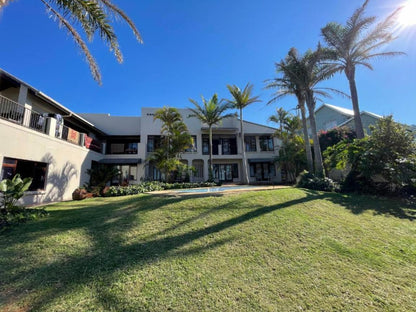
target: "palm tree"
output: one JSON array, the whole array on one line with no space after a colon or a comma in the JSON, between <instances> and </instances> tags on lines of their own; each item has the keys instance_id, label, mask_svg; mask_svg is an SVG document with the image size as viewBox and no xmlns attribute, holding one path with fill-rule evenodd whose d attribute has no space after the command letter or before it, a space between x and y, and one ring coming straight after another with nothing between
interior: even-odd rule
<instances>
[{"instance_id":1,"label":"palm tree","mask_svg":"<svg viewBox=\"0 0 416 312\"><path fill-rule=\"evenodd\" d=\"M338 70L344 72L348 80L351 94L351 97L354 114L355 130L358 138L364 138L364 131L361 119L356 83L355 78L356 66L361 65L373 70L370 61L375 58L393 56L403 54L402 52L377 52L377 50L395 39L392 33L392 30L397 14L402 8L397 9L383 21L374 26L377 17L367 17L363 15L370 0L366 0L361 7L357 9L344 25L334 22L328 23L321 31L325 41L336 53L336 62Z\"/></svg>"},{"instance_id":2,"label":"palm tree","mask_svg":"<svg viewBox=\"0 0 416 312\"><path fill-rule=\"evenodd\" d=\"M322 61L332 56L332 53L318 45L317 51L307 51L303 56L298 54L298 52L294 47L290 50L285 60L279 63L282 72L284 72L287 80L291 81L295 86L299 87L300 91L304 96L309 113L309 119L313 142L315 163L315 174L318 176L324 176L322 157L319 141L316 128L315 113L316 103L316 99L315 95L329 97L328 90L345 95L345 94L337 90L329 88L318 88L317 85L324 80L329 79L336 71L334 64L329 64Z\"/></svg>"},{"instance_id":3,"label":"palm tree","mask_svg":"<svg viewBox=\"0 0 416 312\"><path fill-rule=\"evenodd\" d=\"M243 165L244 179L243 183L249 184L249 177L248 170L244 140L243 119L243 109L249 105L260 101L258 96L251 96L253 86L248 83L242 91L235 85L226 85L232 97L232 100L226 100L227 103L234 108L239 110L240 126L240 132L241 144L243 160Z\"/></svg>"},{"instance_id":4,"label":"palm tree","mask_svg":"<svg viewBox=\"0 0 416 312\"><path fill-rule=\"evenodd\" d=\"M276 136L279 137L282 135L284 129L287 122L291 117L291 116L288 111L287 112L284 108L280 107L281 108L276 109L276 114L269 117L268 120L269 122L273 122L279 125L279 130L276 131Z\"/></svg>"},{"instance_id":5,"label":"palm tree","mask_svg":"<svg viewBox=\"0 0 416 312\"><path fill-rule=\"evenodd\" d=\"M74 27L74 25L80 25L89 41L92 41L95 33L98 33L100 37L108 46L109 50L113 52L119 63L123 63L123 57L119 47L118 40L111 23L115 19L120 18L126 22L132 30L137 40L142 43L141 35L133 22L120 8L113 4L111 0L85 0L81 1L73 0L40 0L45 6L48 13L58 21L59 25L64 27L73 38L75 42L85 56L90 68L93 78L101 85L101 76L99 68L94 58L90 52L85 41ZM13 0L0 0L0 10L12 1Z\"/></svg>"},{"instance_id":6,"label":"palm tree","mask_svg":"<svg viewBox=\"0 0 416 312\"><path fill-rule=\"evenodd\" d=\"M289 68L287 63L291 61L293 57L287 56L285 60L275 64L276 72L282 76L269 80L266 86L267 89L277 89L277 93L274 93L273 98L266 104L270 104L285 97L290 95L294 95L297 99L298 104L296 108L299 108L301 112L301 116L303 135L305 146L307 162L307 165L309 172L313 172L313 161L307 125L306 111L305 108L305 96L303 91L299 83L290 79L291 72L285 72L284 69ZM276 121L271 119L272 117L268 120L272 121ZM281 123L279 120L277 122Z\"/></svg>"},{"instance_id":7,"label":"palm tree","mask_svg":"<svg viewBox=\"0 0 416 312\"><path fill-rule=\"evenodd\" d=\"M212 180L213 178L212 171L213 173L212 154L212 126L221 123L222 119L228 118L234 116L234 114L224 114L227 110L231 108L229 104L223 102L223 100L218 100L217 94L214 94L210 100L206 100L203 96L201 96L202 102L202 106L196 101L190 98L189 100L194 106L194 108L189 108L196 116L201 122L207 124L209 129L209 179Z\"/></svg>"}]
</instances>

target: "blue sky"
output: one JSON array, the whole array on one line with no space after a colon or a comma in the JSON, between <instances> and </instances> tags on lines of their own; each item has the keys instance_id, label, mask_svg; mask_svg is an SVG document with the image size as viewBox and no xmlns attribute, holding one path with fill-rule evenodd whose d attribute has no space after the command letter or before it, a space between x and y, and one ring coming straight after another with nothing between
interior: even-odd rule
<instances>
[{"instance_id":1,"label":"blue sky","mask_svg":"<svg viewBox=\"0 0 416 312\"><path fill-rule=\"evenodd\" d=\"M97 36L89 47L101 68L104 83L100 87L92 78L84 58L69 35L49 17L40 1L15 0L0 13L0 32L1 36L0 67L11 73L52 97L75 112L96 112L114 115L140 115L140 107L190 107L189 97L200 101L200 96L210 97L216 92L221 97L228 97L226 84L235 84L242 87L248 82L255 84L254 94L260 96L263 101L245 109L245 119L254 122L267 124L267 118L279 107L290 109L296 107L296 100L290 97L270 105L265 105L271 96L271 91L264 89L264 80L275 77L274 64L284 58L290 48L295 47L301 52L315 47L320 38L320 28L330 21L344 22L362 2L357 0L345 1L322 0L318 1L234 0L162 0L142 1L114 0L135 22L143 36L144 44L138 44L128 26L122 22L115 24L125 62L120 65ZM416 25L399 30L398 39L387 47L385 51L403 51L408 55L374 61L374 72L360 67L356 76L361 109L383 115L393 114L397 121L416 125ZM384 17L402 2L391 0L371 0L367 14ZM348 91L348 85L344 75L339 75L321 85ZM335 96L325 102L351 109L350 100Z\"/></svg>"}]
</instances>

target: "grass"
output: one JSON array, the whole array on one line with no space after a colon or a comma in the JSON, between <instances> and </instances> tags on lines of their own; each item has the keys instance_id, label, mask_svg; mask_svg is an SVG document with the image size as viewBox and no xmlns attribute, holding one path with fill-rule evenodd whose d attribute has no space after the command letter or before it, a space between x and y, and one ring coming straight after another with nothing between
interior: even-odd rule
<instances>
[{"instance_id":1,"label":"grass","mask_svg":"<svg viewBox=\"0 0 416 312\"><path fill-rule=\"evenodd\" d=\"M415 310L416 294L416 242L415 207L407 207L398 201L370 197L333 194L288 188L275 190L206 197L163 197L144 195L126 197L90 199L79 202L67 202L48 206L49 217L14 228L0 235L0 311L260 311L335 310L356 311L373 310L408 311Z\"/></svg>"}]
</instances>

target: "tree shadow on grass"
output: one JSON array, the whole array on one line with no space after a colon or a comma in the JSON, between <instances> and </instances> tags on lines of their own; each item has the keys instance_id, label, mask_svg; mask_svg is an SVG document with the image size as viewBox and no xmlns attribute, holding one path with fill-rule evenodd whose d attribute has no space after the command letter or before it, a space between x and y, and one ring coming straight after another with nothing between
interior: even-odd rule
<instances>
[{"instance_id":1,"label":"tree shadow on grass","mask_svg":"<svg viewBox=\"0 0 416 312\"><path fill-rule=\"evenodd\" d=\"M398 218L412 221L416 219L416 205L407 203L398 198L384 198L375 196L354 194L348 194L326 193L325 199L342 206L349 210L354 214L360 214L366 211L373 211L375 215L389 215ZM307 191L311 194L317 194L320 192Z\"/></svg>"},{"instance_id":2,"label":"tree shadow on grass","mask_svg":"<svg viewBox=\"0 0 416 312\"><path fill-rule=\"evenodd\" d=\"M218 237L215 234L225 230L274 211L313 200L326 198L327 194L308 194L304 197L273 205L261 207L238 215L209 226L202 227L179 234L167 234L170 229L158 233L165 236L155 237L125 245L121 235L132 226L137 226L137 221L132 221L132 214L156 208L160 206L190 198L150 199L153 203L144 207L138 206L107 225L94 225L96 223L112 217L112 213L101 215L93 223L81 219L71 226L71 219L75 217L74 213L57 212L56 218L64 218L60 221L56 219L52 221L52 228L56 231L66 230L81 227L85 228L91 238L93 246L81 254L70 255L51 263L45 263L40 266L18 271L18 273L5 272L4 280L19 286L15 291L16 295L24 300L26 293L22 290L29 290L38 294L29 307L34 310L40 309L55 299L66 294L79 285L84 285L94 279L109 279L115 271L136 267L142 267L161 260L173 257L183 257L190 254L200 253L210 248L215 248L228 242L231 238ZM101 210L117 210L116 206L112 208L110 203L89 208L83 218L88 218ZM184 246L209 235L210 239L208 243L203 246ZM134 201L141 197L123 201L124 206L135 205ZM229 206L235 207L233 201L238 197L230 199L221 209L225 209ZM42 230L48 232L47 223L36 230L42 235ZM177 225L182 226L193 221L189 220ZM103 305L108 305L108 302L99 302ZM45 283L52 287L44 288ZM199 218L194 216L190 219ZM200 217L206 213L202 212Z\"/></svg>"}]
</instances>

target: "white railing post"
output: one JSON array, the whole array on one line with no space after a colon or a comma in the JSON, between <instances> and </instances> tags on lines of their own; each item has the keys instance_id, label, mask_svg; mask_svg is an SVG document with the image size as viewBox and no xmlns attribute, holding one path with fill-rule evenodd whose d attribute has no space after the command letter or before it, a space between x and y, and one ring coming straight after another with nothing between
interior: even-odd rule
<instances>
[{"instance_id":1,"label":"white railing post","mask_svg":"<svg viewBox=\"0 0 416 312\"><path fill-rule=\"evenodd\" d=\"M56 137L56 132L57 120L55 118L51 117L47 117L47 123L46 134L50 135L48 136Z\"/></svg>"}]
</instances>

